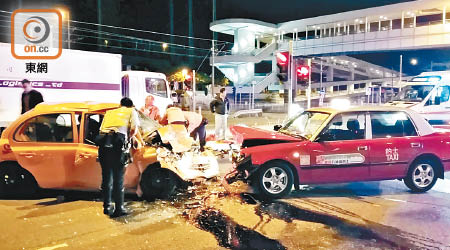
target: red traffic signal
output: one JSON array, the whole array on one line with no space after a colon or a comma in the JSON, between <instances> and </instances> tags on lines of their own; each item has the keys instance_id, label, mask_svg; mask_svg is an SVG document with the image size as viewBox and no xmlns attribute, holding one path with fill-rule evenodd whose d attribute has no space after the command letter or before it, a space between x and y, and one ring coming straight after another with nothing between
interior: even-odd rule
<instances>
[{"instance_id":1,"label":"red traffic signal","mask_svg":"<svg viewBox=\"0 0 450 250\"><path fill-rule=\"evenodd\" d=\"M289 52L278 52L276 55L277 63L278 65L283 66L288 65L289 61Z\"/></svg>"},{"instance_id":2,"label":"red traffic signal","mask_svg":"<svg viewBox=\"0 0 450 250\"><path fill-rule=\"evenodd\" d=\"M289 52L279 52L277 53L276 54L277 66L279 70L277 76L278 77L280 81L284 82L288 80L288 75L289 57L290 57Z\"/></svg>"},{"instance_id":3,"label":"red traffic signal","mask_svg":"<svg viewBox=\"0 0 450 250\"><path fill-rule=\"evenodd\" d=\"M310 74L310 67L308 66L301 65L299 66L298 66L296 70L297 78L300 79L308 79Z\"/></svg>"}]
</instances>

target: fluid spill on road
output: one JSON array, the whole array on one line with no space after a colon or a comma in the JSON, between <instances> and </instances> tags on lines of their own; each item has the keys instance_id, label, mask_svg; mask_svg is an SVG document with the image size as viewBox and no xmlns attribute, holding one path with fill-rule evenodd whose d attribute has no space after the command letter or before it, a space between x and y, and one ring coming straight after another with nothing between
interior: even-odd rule
<instances>
[{"instance_id":1,"label":"fluid spill on road","mask_svg":"<svg viewBox=\"0 0 450 250\"><path fill-rule=\"evenodd\" d=\"M229 217L225 215L221 212L211 208L201 210L196 217L196 221L201 229L211 232L216 238L220 246L235 249L265 249L269 250L272 249L276 250L283 249L287 249L279 242L269 238L253 230L238 224Z\"/></svg>"},{"instance_id":2,"label":"fluid spill on road","mask_svg":"<svg viewBox=\"0 0 450 250\"><path fill-rule=\"evenodd\" d=\"M288 203L282 201L264 202L260 201L250 194L240 194L242 201L248 204L258 204L255 208L255 214L262 218L265 214L271 218L279 219L291 224L294 220L318 223L325 225L335 231L340 235L346 238L365 241L365 245L375 247L394 249L442 249L443 244L426 237L409 233L396 228L369 221L363 219L366 224L358 224L343 218L338 217L325 212L319 212L297 207ZM314 204L320 211L329 210L334 210L344 215L356 217L362 219L361 217L348 211L336 207L328 204L317 204L323 202L313 202L309 199L305 199L306 202Z\"/></svg>"},{"instance_id":3,"label":"fluid spill on road","mask_svg":"<svg viewBox=\"0 0 450 250\"><path fill-rule=\"evenodd\" d=\"M186 200L183 202L185 210L184 214L188 221L195 224L199 228L213 234L217 240L220 246L232 249L272 249L276 250L281 249L287 249L281 243L276 240L267 237L251 229L241 225L232 220L231 218L220 211L207 205L217 199L227 198L227 195L219 183L210 183L210 185L199 186L192 189L191 195L184 195L183 199L178 198L178 202L184 199Z\"/></svg>"}]
</instances>

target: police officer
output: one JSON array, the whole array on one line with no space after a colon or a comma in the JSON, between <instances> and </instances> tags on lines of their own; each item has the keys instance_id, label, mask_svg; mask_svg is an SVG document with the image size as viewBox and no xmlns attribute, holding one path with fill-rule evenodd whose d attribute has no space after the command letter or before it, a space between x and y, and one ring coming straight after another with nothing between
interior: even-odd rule
<instances>
[{"instance_id":1,"label":"police officer","mask_svg":"<svg viewBox=\"0 0 450 250\"><path fill-rule=\"evenodd\" d=\"M124 176L124 169L128 161L129 152L128 155L130 140L138 131L139 122L137 112L133 107L133 103L131 99L125 97L121 100L119 108L107 111L102 122L100 129L100 135L97 142L99 145L99 159L102 170L102 183L101 187L104 200L103 202L104 214L114 217L118 217L129 214L124 207L124 190L123 186ZM111 195L114 199L115 207L111 206Z\"/></svg>"}]
</instances>

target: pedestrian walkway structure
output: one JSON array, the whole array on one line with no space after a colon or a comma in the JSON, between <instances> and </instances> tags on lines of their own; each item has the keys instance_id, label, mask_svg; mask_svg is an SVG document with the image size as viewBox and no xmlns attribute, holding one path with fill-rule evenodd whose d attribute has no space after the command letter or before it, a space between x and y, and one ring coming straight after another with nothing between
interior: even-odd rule
<instances>
[{"instance_id":1,"label":"pedestrian walkway structure","mask_svg":"<svg viewBox=\"0 0 450 250\"><path fill-rule=\"evenodd\" d=\"M215 32L226 34L234 36L234 45L232 49L227 51L216 52L214 58L210 57L210 63L219 69L242 90L254 91L250 86L255 83L254 92L259 93L265 90L275 90L280 88L276 75L277 71L275 53L279 51L289 51L289 41L293 41L293 57L312 57L313 73L322 73L323 87L327 89L327 93L334 86L331 82L340 81L347 81L349 86L347 89L351 89L362 80L395 78L398 83L399 72L353 58L347 55L369 52L420 49L446 47L450 45L450 0L420 0L402 3L292 21L276 24L247 19L228 19L218 20L210 24L210 29ZM272 62L272 71L266 74L255 74L255 65L262 62Z\"/></svg>"}]
</instances>

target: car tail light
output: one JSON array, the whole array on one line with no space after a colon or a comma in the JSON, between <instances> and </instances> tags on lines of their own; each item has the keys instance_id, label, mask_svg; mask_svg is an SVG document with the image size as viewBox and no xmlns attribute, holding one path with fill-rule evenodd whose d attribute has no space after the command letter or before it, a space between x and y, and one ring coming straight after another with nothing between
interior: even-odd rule
<instances>
[{"instance_id":1,"label":"car tail light","mask_svg":"<svg viewBox=\"0 0 450 250\"><path fill-rule=\"evenodd\" d=\"M9 153L13 152L12 151L11 146L8 144L4 144L3 147L3 152L4 154Z\"/></svg>"}]
</instances>

